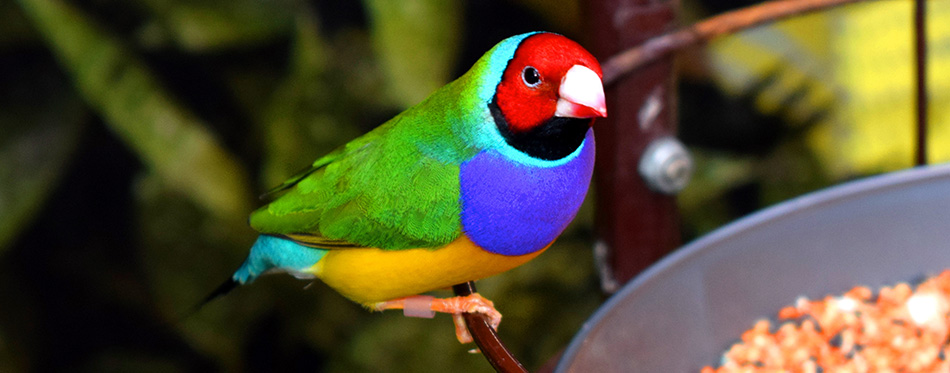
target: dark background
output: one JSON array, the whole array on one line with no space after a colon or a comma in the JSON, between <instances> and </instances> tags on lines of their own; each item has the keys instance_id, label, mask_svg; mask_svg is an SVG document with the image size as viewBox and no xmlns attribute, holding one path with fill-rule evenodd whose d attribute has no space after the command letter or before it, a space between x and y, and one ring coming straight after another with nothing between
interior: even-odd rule
<instances>
[{"instance_id":1,"label":"dark background","mask_svg":"<svg viewBox=\"0 0 950 373\"><path fill-rule=\"evenodd\" d=\"M244 221L259 195L327 151L376 126L467 69L484 51L506 36L540 29L560 32L585 43L580 2L510 1L407 2L418 6L399 13L376 1L297 1L22 0L0 3L0 246L0 371L487 371L489 365L455 341L449 317L441 315L432 320L406 319L397 312L371 314L319 283L309 284L284 276L266 277L192 313L189 309L237 268L255 237ZM682 198L684 241L777 201L868 172L831 173L808 144L804 134L827 117L828 107L814 106L811 115L791 120L787 112L757 109L756 100L783 72L780 64L739 93L724 94L712 78L706 50L690 50L678 60L680 137L696 154L698 173ZM591 256L593 217L590 195L578 218L553 248L530 264L479 283L479 289L502 310L501 337L530 370L539 368L563 347L602 300ZM684 22L752 2L685 2ZM792 90L787 99L792 103L807 94Z\"/></svg>"}]
</instances>

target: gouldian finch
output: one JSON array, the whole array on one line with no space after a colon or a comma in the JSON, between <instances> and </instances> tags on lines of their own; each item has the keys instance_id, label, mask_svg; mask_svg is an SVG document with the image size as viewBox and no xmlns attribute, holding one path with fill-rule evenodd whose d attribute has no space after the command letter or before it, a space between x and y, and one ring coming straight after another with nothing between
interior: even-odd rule
<instances>
[{"instance_id":1,"label":"gouldian finch","mask_svg":"<svg viewBox=\"0 0 950 373\"><path fill-rule=\"evenodd\" d=\"M459 341L470 342L459 316L464 312L485 312L496 329L501 317L490 302L479 295L441 299L417 295L498 274L525 263L547 249L573 219L587 192L594 164L595 142L591 126L594 118L606 116L601 67L594 57L578 44L559 34L537 32L513 36L500 42L479 59L469 71L379 127L316 160L311 167L273 190L279 197L250 215L250 226L261 233L243 264L218 292L251 282L265 272L282 271L300 278L317 278L348 298L374 310L421 308L426 312L454 313Z\"/></svg>"}]
</instances>

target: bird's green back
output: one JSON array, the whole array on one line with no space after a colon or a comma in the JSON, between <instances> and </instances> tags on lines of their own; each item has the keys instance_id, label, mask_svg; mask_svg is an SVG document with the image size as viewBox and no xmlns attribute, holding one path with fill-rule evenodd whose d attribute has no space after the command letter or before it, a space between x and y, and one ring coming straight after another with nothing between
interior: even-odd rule
<instances>
[{"instance_id":1,"label":"bird's green back","mask_svg":"<svg viewBox=\"0 0 950 373\"><path fill-rule=\"evenodd\" d=\"M487 120L487 109L472 108L473 100L459 100L460 97L474 97L469 91L477 86L478 70L474 70L439 90L423 102L409 109L372 131L315 161L312 168L281 186L287 191L277 199L253 213L250 220L252 227L263 233L290 235L303 233L307 238L296 237L315 246L325 243L327 247L350 246L395 249L443 246L460 235L459 165L480 150L473 142L474 121Z\"/></svg>"},{"instance_id":2,"label":"bird's green back","mask_svg":"<svg viewBox=\"0 0 950 373\"><path fill-rule=\"evenodd\" d=\"M498 132L488 107L504 70L520 42L532 32L509 38L499 43L478 60L467 73L433 93L426 100L407 110L368 133L315 161L311 169L289 180L277 189L283 191L278 199L252 213L249 224L262 233L284 235L306 245L326 248L349 247L376 247L389 250L413 248L439 248L461 236L459 171L461 164L482 150L501 146L505 141Z\"/></svg>"}]
</instances>

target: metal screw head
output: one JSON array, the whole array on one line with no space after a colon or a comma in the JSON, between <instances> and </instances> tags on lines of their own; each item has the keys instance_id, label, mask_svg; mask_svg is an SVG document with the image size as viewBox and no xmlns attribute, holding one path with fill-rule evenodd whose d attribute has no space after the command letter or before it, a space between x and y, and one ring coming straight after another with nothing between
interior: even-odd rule
<instances>
[{"instance_id":1,"label":"metal screw head","mask_svg":"<svg viewBox=\"0 0 950 373\"><path fill-rule=\"evenodd\" d=\"M673 137L663 137L653 141L644 152L639 163L639 172L649 187L654 191L666 194L676 194L686 186L691 178L693 171L693 161L688 151L683 144Z\"/></svg>"}]
</instances>

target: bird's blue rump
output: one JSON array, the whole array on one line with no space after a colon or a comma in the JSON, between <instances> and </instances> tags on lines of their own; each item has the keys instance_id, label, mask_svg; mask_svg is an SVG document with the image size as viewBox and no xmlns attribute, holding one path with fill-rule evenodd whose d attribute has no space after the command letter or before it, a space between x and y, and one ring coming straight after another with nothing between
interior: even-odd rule
<instances>
[{"instance_id":1,"label":"bird's blue rump","mask_svg":"<svg viewBox=\"0 0 950 373\"><path fill-rule=\"evenodd\" d=\"M260 235L252 247L249 256L238 270L232 276L232 280L240 284L246 284L252 282L263 273L270 271L281 271L289 273L299 278L310 278L314 276L306 271L323 258L327 250L304 246L287 239L270 235Z\"/></svg>"}]
</instances>

